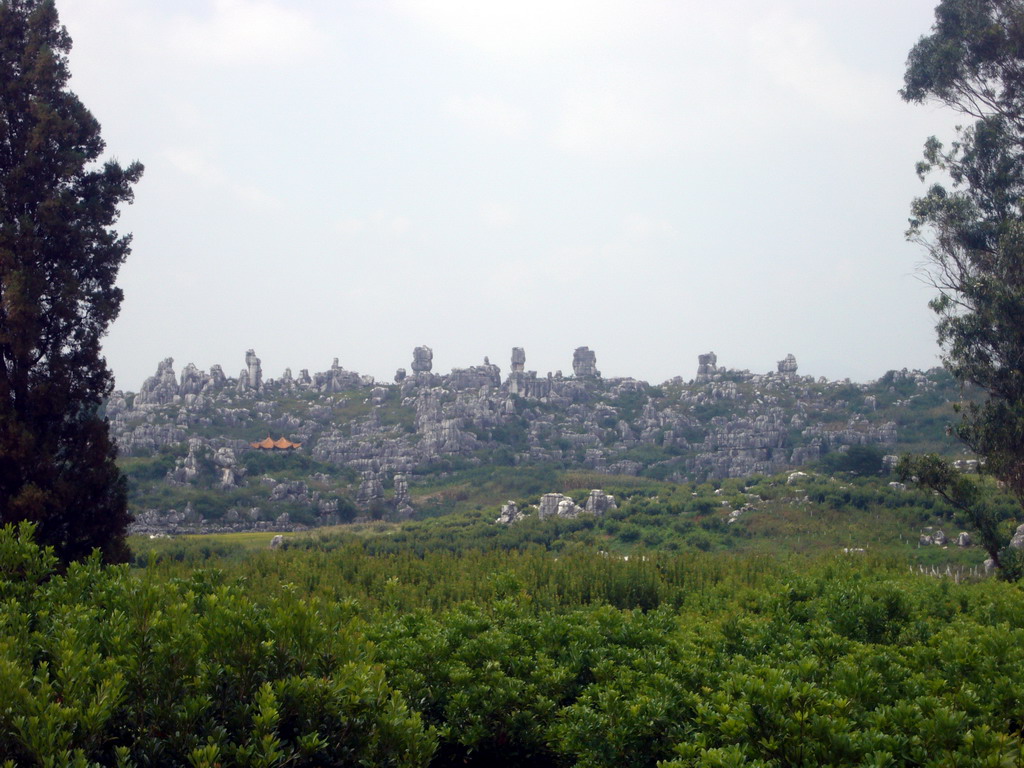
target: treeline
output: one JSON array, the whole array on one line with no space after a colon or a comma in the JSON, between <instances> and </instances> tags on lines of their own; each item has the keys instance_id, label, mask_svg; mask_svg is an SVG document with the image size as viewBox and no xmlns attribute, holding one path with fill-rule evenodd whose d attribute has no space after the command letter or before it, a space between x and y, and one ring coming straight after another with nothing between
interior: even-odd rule
<instances>
[{"instance_id":1,"label":"treeline","mask_svg":"<svg viewBox=\"0 0 1024 768\"><path fill-rule=\"evenodd\" d=\"M32 543L28 528L0 532L0 751L9 765L314 766L697 766L991 766L1024 764L1024 599L1018 586L992 580L965 584L909 574L905 565L859 554L812 559L658 553L620 557L580 547L554 554L543 550L373 554L353 541L337 548L262 552L199 570L170 558L156 558L143 570L82 563L56 574L52 557Z\"/></svg>"}]
</instances>

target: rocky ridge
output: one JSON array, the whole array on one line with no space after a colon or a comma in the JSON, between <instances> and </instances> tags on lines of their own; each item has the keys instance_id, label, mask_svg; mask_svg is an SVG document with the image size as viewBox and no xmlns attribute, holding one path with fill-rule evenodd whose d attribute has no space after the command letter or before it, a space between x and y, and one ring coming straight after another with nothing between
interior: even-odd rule
<instances>
[{"instance_id":1,"label":"rocky ridge","mask_svg":"<svg viewBox=\"0 0 1024 768\"><path fill-rule=\"evenodd\" d=\"M525 350L514 347L507 376L486 357L482 364L435 374L431 348L416 347L409 372L400 368L390 384L343 369L336 358L327 371L264 379L261 360L249 349L238 378L227 377L219 365L205 372L190 363L176 376L172 358L164 359L138 393L114 392L105 406L113 434L131 472L132 460L160 456L170 462L163 482L173 486L202 485L229 495L254 486L267 489L265 504L201 517L197 525L317 525L343 520L351 498L360 513L402 519L414 514L409 493L409 479L434 467L472 466L490 463L576 467L614 475L643 475L672 480L700 480L782 472L861 445L894 453L899 437L898 414L918 400L941 402L955 396L942 371L892 371L877 382L858 384L799 375L796 357L787 354L774 371L761 374L721 367L714 352L699 356L696 377L686 382L680 376L656 386L632 378L602 378L594 351L582 346L572 354L573 375L527 371ZM302 444L300 454L315 461L318 471L285 482L259 470L251 443L270 435ZM195 514L144 506L138 517L156 530L195 522ZM292 457L292 475L302 472Z\"/></svg>"}]
</instances>

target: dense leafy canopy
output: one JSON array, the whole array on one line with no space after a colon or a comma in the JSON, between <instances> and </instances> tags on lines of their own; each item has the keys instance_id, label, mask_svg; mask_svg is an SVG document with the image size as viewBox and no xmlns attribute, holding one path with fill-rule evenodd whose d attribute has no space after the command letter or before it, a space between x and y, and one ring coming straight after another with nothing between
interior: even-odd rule
<instances>
[{"instance_id":1,"label":"dense leafy canopy","mask_svg":"<svg viewBox=\"0 0 1024 768\"><path fill-rule=\"evenodd\" d=\"M508 766L677 768L723 766L1011 766L1024 761L1024 599L1019 587L990 579L972 584L913 574L864 553L811 559L652 554L627 560L583 548L554 557L543 551L371 555L351 546L340 550L262 551L213 571L153 563L140 573L87 561L53 576L53 558L32 543L28 527L0 530L0 755L15 765L131 766Z\"/></svg>"},{"instance_id":2,"label":"dense leafy canopy","mask_svg":"<svg viewBox=\"0 0 1024 768\"><path fill-rule=\"evenodd\" d=\"M960 407L961 419L953 431L983 461L984 470L1005 483L1024 504L1024 4L1016 0L943 0L937 8L933 32L920 40L910 53L902 96L913 102L935 99L976 120L961 129L948 148L933 137L926 144L924 158L917 169L922 177L937 173L944 178L913 203L909 237L924 244L929 255L927 274L940 293L930 304L939 317L937 330L946 365L963 386L979 388L981 401L968 400ZM936 481L943 473L930 472Z\"/></svg>"},{"instance_id":3,"label":"dense leafy canopy","mask_svg":"<svg viewBox=\"0 0 1024 768\"><path fill-rule=\"evenodd\" d=\"M100 339L117 314L123 294L115 285L116 273L129 251L129 238L113 231L120 204L132 201L131 188L143 171L136 162L123 169L116 161L95 165L104 149L97 121L68 88L70 40L51 0L1 0L0 5L0 521L36 521L39 539L54 546L62 561L84 557L97 546L110 561L126 557L123 539L128 520L124 483L114 463L115 449L99 410L113 383L100 352Z\"/></svg>"}]
</instances>

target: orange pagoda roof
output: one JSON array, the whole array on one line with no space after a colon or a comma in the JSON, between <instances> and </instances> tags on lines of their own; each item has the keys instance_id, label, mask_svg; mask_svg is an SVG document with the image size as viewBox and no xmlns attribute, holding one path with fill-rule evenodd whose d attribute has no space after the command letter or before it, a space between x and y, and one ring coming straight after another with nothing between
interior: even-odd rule
<instances>
[{"instance_id":1,"label":"orange pagoda roof","mask_svg":"<svg viewBox=\"0 0 1024 768\"><path fill-rule=\"evenodd\" d=\"M269 436L261 441L250 443L250 446L255 449L266 450L288 450L300 448L303 443L298 443L292 442L283 437L275 441Z\"/></svg>"}]
</instances>

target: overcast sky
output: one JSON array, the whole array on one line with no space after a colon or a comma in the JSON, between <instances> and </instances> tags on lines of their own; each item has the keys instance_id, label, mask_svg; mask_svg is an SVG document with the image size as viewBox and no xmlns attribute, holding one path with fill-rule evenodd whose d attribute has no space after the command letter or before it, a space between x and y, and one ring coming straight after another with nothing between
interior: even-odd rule
<instances>
[{"instance_id":1,"label":"overcast sky","mask_svg":"<svg viewBox=\"0 0 1024 768\"><path fill-rule=\"evenodd\" d=\"M414 345L432 346L435 372L477 364L487 355L507 372L511 347L525 347L528 370L570 372L573 348L590 345L605 376L633 376L654 382L695 375L698 354L714 349L720 364L764 373L791 351L805 374L867 381L895 368L938 365L928 288L915 274L924 254L903 239L911 199L925 190L913 171L927 135L949 136L956 117L937 106L908 106L898 98L907 52L933 22L933 0L672 0L57 0L72 40L72 88L100 120L111 157L143 161L147 170L119 227L134 234L133 252L120 275L126 301L104 345L119 388L136 390L164 356L237 375L249 347L262 358L265 377L327 369L335 356L343 367L386 380L410 363Z\"/></svg>"}]
</instances>

